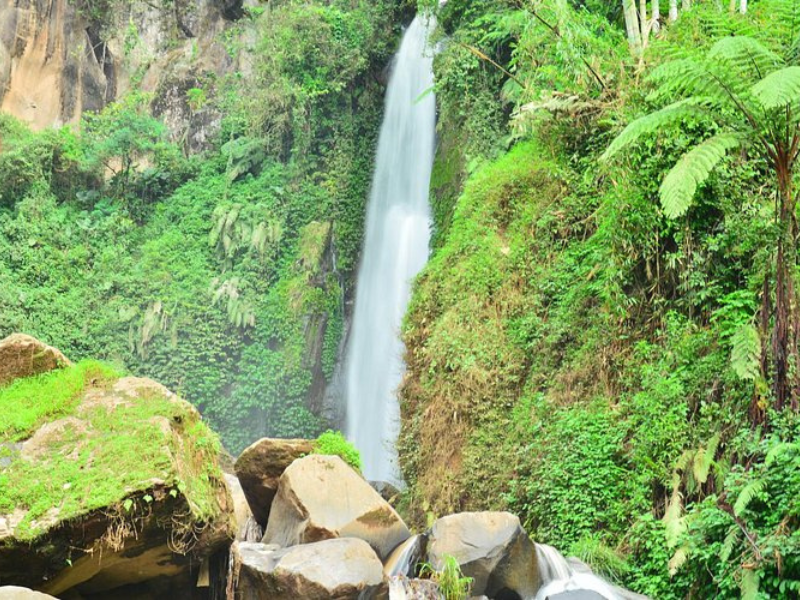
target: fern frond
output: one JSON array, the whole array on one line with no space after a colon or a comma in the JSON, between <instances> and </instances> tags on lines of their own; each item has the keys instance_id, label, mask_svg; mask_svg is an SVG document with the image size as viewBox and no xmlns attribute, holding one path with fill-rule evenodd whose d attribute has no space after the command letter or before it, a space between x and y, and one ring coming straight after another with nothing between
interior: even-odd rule
<instances>
[{"instance_id":1,"label":"fern frond","mask_svg":"<svg viewBox=\"0 0 800 600\"><path fill-rule=\"evenodd\" d=\"M754 498L762 492L766 486L766 481L763 479L757 479L748 483L740 492L733 507L734 513L738 518L745 511Z\"/></svg>"},{"instance_id":2,"label":"fern frond","mask_svg":"<svg viewBox=\"0 0 800 600\"><path fill-rule=\"evenodd\" d=\"M783 63L782 58L766 47L754 38L749 36L729 36L721 39L714 44L708 54L708 59L714 62L724 62L740 74L748 73L755 79L760 79L767 73L775 69L775 67Z\"/></svg>"},{"instance_id":3,"label":"fern frond","mask_svg":"<svg viewBox=\"0 0 800 600\"><path fill-rule=\"evenodd\" d=\"M684 155L666 176L660 188L660 197L663 210L668 218L677 218L686 213L690 206L698 187L706 181L713 170L727 153L741 144L742 139L739 135L731 133L722 133L708 139L698 145Z\"/></svg>"},{"instance_id":4,"label":"fern frond","mask_svg":"<svg viewBox=\"0 0 800 600\"><path fill-rule=\"evenodd\" d=\"M662 64L655 68L647 79L659 86L647 99L652 100L678 97L697 98L703 98L706 103L722 105L732 105L731 92L741 91L742 87L741 80L733 74L712 65L703 63L693 59L679 59Z\"/></svg>"},{"instance_id":5,"label":"fern frond","mask_svg":"<svg viewBox=\"0 0 800 600\"><path fill-rule=\"evenodd\" d=\"M753 86L751 90L752 94L765 110L769 110L797 104L800 97L800 66L790 66L770 73Z\"/></svg>"},{"instance_id":6,"label":"fern frond","mask_svg":"<svg viewBox=\"0 0 800 600\"><path fill-rule=\"evenodd\" d=\"M734 525L729 530L725 538L719 555L721 563L727 563L739 538L739 530L738 526Z\"/></svg>"},{"instance_id":7,"label":"fern frond","mask_svg":"<svg viewBox=\"0 0 800 600\"><path fill-rule=\"evenodd\" d=\"M760 374L761 341L757 329L751 324L747 324L738 328L731 339L732 344L731 355L731 366L740 379L747 380L756 380Z\"/></svg>"},{"instance_id":8,"label":"fern frond","mask_svg":"<svg viewBox=\"0 0 800 600\"><path fill-rule=\"evenodd\" d=\"M664 515L663 520L665 527L665 532L667 545L670 549L676 546L680 538L686 529L686 523L683 517L683 499L677 488L673 493Z\"/></svg>"},{"instance_id":9,"label":"fern frond","mask_svg":"<svg viewBox=\"0 0 800 600\"><path fill-rule=\"evenodd\" d=\"M788 442L781 442L772 447L767 453L765 459L765 465L768 467L772 465L779 457L792 452L797 453L800 449L800 444Z\"/></svg>"},{"instance_id":10,"label":"fern frond","mask_svg":"<svg viewBox=\"0 0 800 600\"><path fill-rule=\"evenodd\" d=\"M617 154L622 150L634 144L644 136L653 134L668 125L680 122L690 115L699 115L703 113L698 99L690 98L673 103L659 110L632 121L612 142L601 157L601 161L606 161Z\"/></svg>"},{"instance_id":11,"label":"fern frond","mask_svg":"<svg viewBox=\"0 0 800 600\"><path fill-rule=\"evenodd\" d=\"M689 546L685 544L678 548L668 562L669 572L671 576L674 576L678 571L686 562L689 556Z\"/></svg>"},{"instance_id":12,"label":"fern frond","mask_svg":"<svg viewBox=\"0 0 800 600\"><path fill-rule=\"evenodd\" d=\"M693 474L696 481L702 485L707 481L710 469L714 462L714 458L719 444L720 438L720 434L715 434L709 441L705 449L699 449L695 454L693 464Z\"/></svg>"},{"instance_id":13,"label":"fern frond","mask_svg":"<svg viewBox=\"0 0 800 600\"><path fill-rule=\"evenodd\" d=\"M751 569L742 568L741 590L742 594L741 596L742 600L757 600L759 596L759 576L757 572Z\"/></svg>"}]
</instances>

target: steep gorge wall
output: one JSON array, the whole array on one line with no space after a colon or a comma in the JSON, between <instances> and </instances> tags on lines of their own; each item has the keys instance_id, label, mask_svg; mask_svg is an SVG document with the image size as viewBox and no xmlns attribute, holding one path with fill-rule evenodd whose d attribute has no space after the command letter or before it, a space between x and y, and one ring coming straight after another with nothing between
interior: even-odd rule
<instances>
[{"instance_id":1,"label":"steep gorge wall","mask_svg":"<svg viewBox=\"0 0 800 600\"><path fill-rule=\"evenodd\" d=\"M189 145L201 147L218 118L190 110L185 91L236 70L246 69L245 58L232 57L225 47L224 33L243 13L241 2L220 0L186 0L153 4L139 0L112 2L75 2L71 0L0 0L0 111L19 117L36 129L76 122L84 111L97 111L132 88L155 94L152 106L155 114L162 117L176 139L187 134Z\"/></svg>"}]
</instances>

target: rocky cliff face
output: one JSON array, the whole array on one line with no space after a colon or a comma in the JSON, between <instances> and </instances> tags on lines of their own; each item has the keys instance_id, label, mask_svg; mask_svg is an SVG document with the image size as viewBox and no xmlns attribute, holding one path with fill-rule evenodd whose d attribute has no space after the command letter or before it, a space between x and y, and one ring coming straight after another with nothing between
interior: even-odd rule
<instances>
[{"instance_id":1,"label":"rocky cliff face","mask_svg":"<svg viewBox=\"0 0 800 600\"><path fill-rule=\"evenodd\" d=\"M153 94L152 111L164 119L176 139L184 138L190 148L202 147L209 134L218 122L218 117L197 104L190 106L186 93L191 88L207 89L220 75L247 68L226 46L240 31L229 32L243 13L242 0L184 0L148 2L139 0L0 0L0 111L14 115L38 129L77 121L83 112L98 110L130 89L139 89Z\"/></svg>"}]
</instances>

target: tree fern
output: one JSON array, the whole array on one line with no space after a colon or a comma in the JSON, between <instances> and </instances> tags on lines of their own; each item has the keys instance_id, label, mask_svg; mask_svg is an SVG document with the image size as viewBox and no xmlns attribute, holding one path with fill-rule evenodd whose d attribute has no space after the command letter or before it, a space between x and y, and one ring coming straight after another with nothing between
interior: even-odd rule
<instances>
[{"instance_id":1,"label":"tree fern","mask_svg":"<svg viewBox=\"0 0 800 600\"><path fill-rule=\"evenodd\" d=\"M751 324L747 324L738 328L731 339L732 346L731 355L731 365L735 373L743 380L756 380L760 375L760 365L761 341L757 329Z\"/></svg>"},{"instance_id":2,"label":"tree fern","mask_svg":"<svg viewBox=\"0 0 800 600\"><path fill-rule=\"evenodd\" d=\"M740 492L733 507L734 513L738 518L745 511L754 498L762 492L766 486L766 481L763 479L757 479L748 483Z\"/></svg>"},{"instance_id":3,"label":"tree fern","mask_svg":"<svg viewBox=\"0 0 800 600\"><path fill-rule=\"evenodd\" d=\"M629 124L615 139L601 156L601 160L607 160L614 156L624 149L634 144L647 135L655 133L666 126L684 121L687 117L701 115L702 111L696 99L686 99L674 103L662 109L639 118Z\"/></svg>"},{"instance_id":4,"label":"tree fern","mask_svg":"<svg viewBox=\"0 0 800 600\"><path fill-rule=\"evenodd\" d=\"M782 58L752 37L746 36L730 36L718 40L712 47L708 54L708 59L712 61L723 62L728 66L734 69L739 73L751 73L753 78L760 79L767 73L773 70L783 62Z\"/></svg>"},{"instance_id":5,"label":"tree fern","mask_svg":"<svg viewBox=\"0 0 800 600\"><path fill-rule=\"evenodd\" d=\"M721 71L712 64L705 63L692 59L679 59L662 64L654 70L647 79L658 86L650 95L648 99L652 101L664 98L679 97L694 98L696 103L701 98L707 103L730 105L732 101L731 94L732 89L737 87L736 78L729 73Z\"/></svg>"},{"instance_id":6,"label":"tree fern","mask_svg":"<svg viewBox=\"0 0 800 600\"><path fill-rule=\"evenodd\" d=\"M733 133L722 133L706 140L688 152L682 157L665 178L660 188L660 197L662 206L666 215L670 218L677 218L686 213L690 206L698 186L705 182L714 168L730 150L739 146L742 141L741 136Z\"/></svg>"},{"instance_id":7,"label":"tree fern","mask_svg":"<svg viewBox=\"0 0 800 600\"><path fill-rule=\"evenodd\" d=\"M764 109L769 110L784 107L788 105L798 106L800 102L800 66L790 66L773 72L763 78L751 88L752 93Z\"/></svg>"}]
</instances>

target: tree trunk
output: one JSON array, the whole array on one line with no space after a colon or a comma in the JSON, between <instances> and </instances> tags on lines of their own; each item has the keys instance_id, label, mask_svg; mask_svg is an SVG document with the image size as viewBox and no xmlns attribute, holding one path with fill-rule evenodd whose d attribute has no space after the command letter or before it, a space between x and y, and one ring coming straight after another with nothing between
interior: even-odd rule
<instances>
[{"instance_id":1,"label":"tree trunk","mask_svg":"<svg viewBox=\"0 0 800 600\"><path fill-rule=\"evenodd\" d=\"M647 18L647 0L639 0L639 16L640 32L642 43L642 48L643 50L647 48L649 39L650 25Z\"/></svg>"},{"instance_id":2,"label":"tree trunk","mask_svg":"<svg viewBox=\"0 0 800 600\"><path fill-rule=\"evenodd\" d=\"M747 12L747 7L748 3L747 0L740 0L739 10L741 14L746 14Z\"/></svg>"},{"instance_id":3,"label":"tree trunk","mask_svg":"<svg viewBox=\"0 0 800 600\"><path fill-rule=\"evenodd\" d=\"M677 21L678 15L678 5L677 0L670 0L669 5L669 9L668 18L671 23Z\"/></svg>"},{"instance_id":4,"label":"tree trunk","mask_svg":"<svg viewBox=\"0 0 800 600\"><path fill-rule=\"evenodd\" d=\"M690 9L692 4L691 0L682 0L682 9L684 10L688 10Z\"/></svg>"},{"instance_id":5,"label":"tree trunk","mask_svg":"<svg viewBox=\"0 0 800 600\"><path fill-rule=\"evenodd\" d=\"M775 320L773 334L773 359L775 367L774 382L775 408L779 411L784 409L788 401L796 411L798 405L797 388L797 374L792 372L792 365L796 370L798 356L797 337L798 325L796 317L796 300L794 296L794 273L797 261L796 227L791 168L786 165L778 165L779 211L778 220L779 232L776 261Z\"/></svg>"},{"instance_id":6,"label":"tree trunk","mask_svg":"<svg viewBox=\"0 0 800 600\"><path fill-rule=\"evenodd\" d=\"M632 53L637 56L641 54L642 42L635 0L622 0L627 35L630 48Z\"/></svg>"},{"instance_id":7,"label":"tree trunk","mask_svg":"<svg viewBox=\"0 0 800 600\"><path fill-rule=\"evenodd\" d=\"M660 29L660 4L659 0L652 0L652 33L658 33Z\"/></svg>"}]
</instances>

